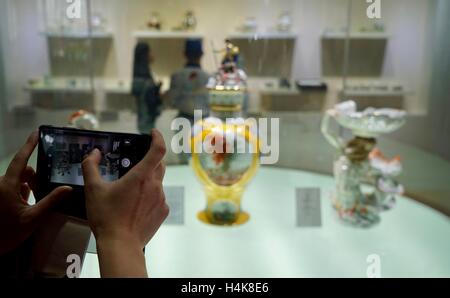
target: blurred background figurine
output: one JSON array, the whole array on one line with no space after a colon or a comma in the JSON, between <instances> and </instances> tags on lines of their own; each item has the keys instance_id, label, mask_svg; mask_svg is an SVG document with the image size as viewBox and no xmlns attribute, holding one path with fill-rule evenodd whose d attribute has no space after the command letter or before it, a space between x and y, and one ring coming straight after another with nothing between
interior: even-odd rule
<instances>
[{"instance_id":1,"label":"blurred background figurine","mask_svg":"<svg viewBox=\"0 0 450 298\"><path fill-rule=\"evenodd\" d=\"M247 83L247 76L244 70L239 47L235 46L229 39L225 39L225 49L213 51L216 53L223 54L220 67L215 79L219 81L224 80L223 84L227 85L226 81L234 82L238 81L246 85ZM245 115L248 109L248 105L249 97L247 91L244 95L242 106L242 111Z\"/></svg>"},{"instance_id":2,"label":"blurred background figurine","mask_svg":"<svg viewBox=\"0 0 450 298\"><path fill-rule=\"evenodd\" d=\"M277 30L280 32L288 32L291 30L292 26L292 18L289 12L290 11L285 11L279 16L277 24Z\"/></svg>"},{"instance_id":3,"label":"blurred background figurine","mask_svg":"<svg viewBox=\"0 0 450 298\"><path fill-rule=\"evenodd\" d=\"M201 61L203 54L202 41L199 39L190 39L186 41L184 53L186 60L185 66L171 76L170 90L168 92L168 97L172 106L179 111L178 117L183 117L187 119L192 123L194 122L194 110L202 110L203 117L207 117L209 114L208 93L206 87L210 75L201 68Z\"/></svg>"},{"instance_id":4,"label":"blurred background figurine","mask_svg":"<svg viewBox=\"0 0 450 298\"><path fill-rule=\"evenodd\" d=\"M89 130L98 130L99 128L99 123L97 118L95 115L84 110L80 110L70 115L69 120L69 125L72 127L80 129Z\"/></svg>"},{"instance_id":5,"label":"blurred background figurine","mask_svg":"<svg viewBox=\"0 0 450 298\"><path fill-rule=\"evenodd\" d=\"M185 14L183 19L180 25L178 25L172 28L175 31L195 31L195 30L197 26L197 19L193 11L189 10L185 12Z\"/></svg>"},{"instance_id":6,"label":"blurred background figurine","mask_svg":"<svg viewBox=\"0 0 450 298\"><path fill-rule=\"evenodd\" d=\"M194 31L196 28L197 24L197 20L195 16L193 11L187 11L185 17L185 19L183 23L184 30L188 31L190 30Z\"/></svg>"},{"instance_id":7,"label":"blurred background figurine","mask_svg":"<svg viewBox=\"0 0 450 298\"><path fill-rule=\"evenodd\" d=\"M132 85L132 94L136 100L138 124L138 129L140 133L147 134L154 128L157 117L160 115L161 99L160 95L161 83L155 81L151 72L150 65L154 60L150 47L147 43L138 43L135 48L134 55L133 80Z\"/></svg>"},{"instance_id":8,"label":"blurred background figurine","mask_svg":"<svg viewBox=\"0 0 450 298\"><path fill-rule=\"evenodd\" d=\"M240 55L239 57L240 52L239 47L236 46L232 44L230 40L226 39L228 40L225 40L225 48L220 52L224 52L224 56L222 61L222 65L227 66L225 65L230 65L230 63L234 63L234 67L235 66L239 68L239 62Z\"/></svg>"},{"instance_id":9,"label":"blurred background figurine","mask_svg":"<svg viewBox=\"0 0 450 298\"><path fill-rule=\"evenodd\" d=\"M160 14L157 12L152 12L150 19L147 24L147 27L152 30L156 30L160 31L162 29L161 26L162 25L161 22Z\"/></svg>"}]
</instances>

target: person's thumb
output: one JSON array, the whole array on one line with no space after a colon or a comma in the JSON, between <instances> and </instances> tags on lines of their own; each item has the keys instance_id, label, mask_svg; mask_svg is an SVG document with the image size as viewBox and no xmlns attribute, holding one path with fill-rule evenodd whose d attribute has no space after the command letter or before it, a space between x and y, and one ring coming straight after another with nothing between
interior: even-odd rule
<instances>
[{"instance_id":1,"label":"person's thumb","mask_svg":"<svg viewBox=\"0 0 450 298\"><path fill-rule=\"evenodd\" d=\"M99 165L101 161L102 156L100 151L98 149L94 149L84 160L82 163L82 168L84 181L85 185L91 185L97 182L103 181L99 171Z\"/></svg>"},{"instance_id":2,"label":"person's thumb","mask_svg":"<svg viewBox=\"0 0 450 298\"><path fill-rule=\"evenodd\" d=\"M37 221L47 214L55 207L57 203L66 198L70 196L72 192L72 188L68 186L62 186L55 189L48 195L43 199L36 203L35 205L31 206L29 211L33 218L32 219L33 221Z\"/></svg>"}]
</instances>

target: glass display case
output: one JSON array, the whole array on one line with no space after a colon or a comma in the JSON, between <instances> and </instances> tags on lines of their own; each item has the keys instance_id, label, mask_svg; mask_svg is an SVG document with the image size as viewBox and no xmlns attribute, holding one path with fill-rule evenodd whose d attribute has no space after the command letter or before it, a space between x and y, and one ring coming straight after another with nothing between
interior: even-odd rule
<instances>
[{"instance_id":1,"label":"glass display case","mask_svg":"<svg viewBox=\"0 0 450 298\"><path fill-rule=\"evenodd\" d=\"M436 248L436 260L429 257L426 266L437 265L436 276L450 276L449 257L444 255L442 248L450 248L450 241L426 236L436 228L441 236L449 232L450 198L450 83L450 45L448 36L450 5L446 0L400 0L382 1L380 15L372 15L370 4L363 0L207 0L82 0L71 3L58 0L0 0L0 176L30 131L42 124L64 126L69 124L70 116L80 110L91 112L98 120L99 130L138 133L140 103L135 91L137 43L148 46L149 71L161 101L152 124L163 133L168 150L165 159L171 175L178 175L184 179L168 178L168 187L184 187L185 209L175 209L191 219L170 231L164 226L157 244L151 256L161 256L163 249L179 239L194 239L189 251L195 251L195 243L212 240L211 246L222 252L221 246L243 250L243 257L224 252L227 261L239 260L252 268L236 268L236 276L247 276L258 271L257 257L269 258L269 249L285 255L272 276L335 276L354 252L360 258L373 247L397 258L408 245L406 220L417 220L418 246L431 255ZM240 58L234 63L247 74L242 110L244 118L259 120L278 119L278 132L271 135L272 123L262 132L268 145L276 142L279 152L276 163L263 165L246 190L243 209L251 211L251 218L245 225L222 228L208 226L194 220L204 201L201 184L188 164L191 158L171 150L174 137L178 132L171 127L173 119L186 115L186 107L175 104L175 96L209 99L205 83L222 65L222 50L225 40L239 50ZM371 194L399 204L379 216L377 211L366 229L345 230L336 216L336 192L341 186L341 204L351 202L350 213L356 200L350 193L360 195L360 185L364 192L371 186ZM322 226L315 229L295 226L298 214L296 188L314 188L320 191ZM395 130L368 136L338 116L339 109L350 101L359 108L350 118L368 119L369 132L380 118L393 111L401 113L401 125ZM325 271L312 269L317 264L295 254L292 248L301 249L301 237L338 247L349 252L337 254L335 261L324 247L316 255ZM199 273L230 277L234 271L215 259ZM361 176L378 166L377 181L385 184L375 188ZM161 271L162 276L185 276L192 272L182 267L179 271ZM186 81L203 82L194 88L178 91L177 84ZM270 244L260 237L262 226L277 242ZM386 239L398 241L399 249L376 244ZM395 187L403 187L387 199L382 189ZM408 261L420 259L418 248L407 254ZM347 149L364 150L364 158L355 158ZM261 264L262 276L271 277L269 265ZM248 242L258 253L252 254L238 242ZM395 268L388 276L405 276L407 272ZM355 244L359 235L368 243L363 248ZM330 134L338 144L338 152L328 143ZM344 276L356 276L358 269L348 268ZM188 256L183 255L182 265L194 266ZM337 239L332 233L343 233L349 243ZM186 41L200 42L200 49L188 46ZM97 270L86 269L85 276L97 276ZM198 52L195 61L187 59L192 50ZM180 79L183 70L197 70ZM325 117L328 124L325 135L321 129ZM230 237L230 242L222 243L219 237ZM306 265L305 272L292 267ZM314 250L312 246L304 250L312 254ZM207 250L200 250L213 259ZM392 266L400 266L398 259Z\"/></svg>"}]
</instances>

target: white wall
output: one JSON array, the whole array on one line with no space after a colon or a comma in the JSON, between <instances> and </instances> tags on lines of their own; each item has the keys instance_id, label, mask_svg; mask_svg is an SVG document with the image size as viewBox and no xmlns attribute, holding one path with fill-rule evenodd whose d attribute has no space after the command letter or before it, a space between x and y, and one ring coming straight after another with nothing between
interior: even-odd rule
<instances>
[{"instance_id":1,"label":"white wall","mask_svg":"<svg viewBox=\"0 0 450 298\"><path fill-rule=\"evenodd\" d=\"M260 30L265 31L274 23L279 13L285 10L292 10L294 0L269 1L253 0L237 0L221 1L191 0L187 1L175 0L162 1L158 0L138 0L126 1L114 0L110 1L100 0L93 0L94 11L102 11L111 20L117 20L110 23L115 34L116 42L120 59L118 77L129 78L131 73L132 52L135 42L131 35L132 31L145 29L145 24L149 18L152 11L159 11L163 22L163 30L168 30L180 23L185 12L190 8L194 11L198 20L198 31L204 34L207 38L204 44L205 50L204 65L205 69L211 72L215 70L214 59L212 53L212 43L217 48L221 47L226 36L239 26L246 16L254 16L261 25ZM178 56L182 57L182 48Z\"/></svg>"},{"instance_id":2,"label":"white wall","mask_svg":"<svg viewBox=\"0 0 450 298\"><path fill-rule=\"evenodd\" d=\"M299 1L294 1L295 5L292 10L296 21L296 29L299 33L299 40L295 57L294 78L299 79L318 78L322 77L321 68L322 70L321 57L321 35L326 28L340 29L346 26L347 20L347 0L337 0L333 1L319 0L316 1L303 0Z\"/></svg>"},{"instance_id":3,"label":"white wall","mask_svg":"<svg viewBox=\"0 0 450 298\"><path fill-rule=\"evenodd\" d=\"M25 104L29 101L27 93L23 91L23 87L29 78L41 76L48 72L48 61L47 57L46 40L38 32L42 30L40 21L38 1L22 0L1 0L2 4L4 17L0 17L0 26L3 49L6 79L6 94L8 107Z\"/></svg>"},{"instance_id":4,"label":"white wall","mask_svg":"<svg viewBox=\"0 0 450 298\"><path fill-rule=\"evenodd\" d=\"M427 105L427 94L428 88L426 50L428 50L426 34L430 25L430 12L433 6L433 1L415 0L382 0L382 22L390 36L387 45L382 75L383 79L399 80L415 93L405 99L407 110L415 114L425 112ZM294 78L308 78L321 76L320 49L320 36L325 28L341 29L346 27L347 19L347 0L318 0L314 1L308 0L295 1L294 13L299 24L298 29L300 36L295 63ZM362 27L369 28L373 26L374 21L368 19L366 15L367 4L365 0L352 0L352 31L357 31Z\"/></svg>"},{"instance_id":5,"label":"white wall","mask_svg":"<svg viewBox=\"0 0 450 298\"><path fill-rule=\"evenodd\" d=\"M434 1L414 0L384 0L382 3L382 18L388 32L391 36L387 45L385 63L383 71L383 77L397 79L404 83L408 89L415 93L406 97L406 108L412 113L416 114L425 112L428 105L427 98L429 85L427 63L428 63L426 53L430 49L428 43L427 34L432 20L430 19ZM355 20L354 27L363 25L370 26L370 21L364 17L366 6L362 3L366 1L354 1Z\"/></svg>"}]
</instances>

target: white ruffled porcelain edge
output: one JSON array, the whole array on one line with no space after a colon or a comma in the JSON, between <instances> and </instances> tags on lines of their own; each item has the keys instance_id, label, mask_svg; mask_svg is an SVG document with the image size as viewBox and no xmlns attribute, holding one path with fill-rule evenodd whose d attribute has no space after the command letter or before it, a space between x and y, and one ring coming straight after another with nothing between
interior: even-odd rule
<instances>
[{"instance_id":1,"label":"white ruffled porcelain edge","mask_svg":"<svg viewBox=\"0 0 450 298\"><path fill-rule=\"evenodd\" d=\"M363 137L375 137L381 134L393 132L402 126L405 122L406 112L402 110L386 108L377 109L373 108L368 108L363 111L357 111L357 106L355 102L351 100L337 104L334 108L336 119L339 123L341 125L352 130L357 135Z\"/></svg>"}]
</instances>

